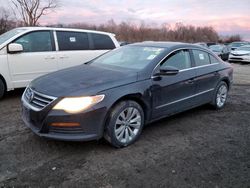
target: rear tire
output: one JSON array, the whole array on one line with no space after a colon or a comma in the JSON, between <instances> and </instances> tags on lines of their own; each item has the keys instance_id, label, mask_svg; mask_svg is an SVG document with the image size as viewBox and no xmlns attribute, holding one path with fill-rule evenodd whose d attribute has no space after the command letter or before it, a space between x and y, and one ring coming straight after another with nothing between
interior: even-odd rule
<instances>
[{"instance_id":1,"label":"rear tire","mask_svg":"<svg viewBox=\"0 0 250 188\"><path fill-rule=\"evenodd\" d=\"M104 134L104 138L113 146L118 148L127 146L135 142L139 137L143 128L144 122L144 114L143 110L140 105L136 102L134 101L128 100L126 101L122 101L117 104L112 110L110 114L106 124L106 128Z\"/></svg>"},{"instance_id":2,"label":"rear tire","mask_svg":"<svg viewBox=\"0 0 250 188\"><path fill-rule=\"evenodd\" d=\"M222 81L217 85L215 92L212 103L213 107L218 110L223 108L224 107L227 100L228 92L228 84L227 86L226 82Z\"/></svg>"},{"instance_id":3,"label":"rear tire","mask_svg":"<svg viewBox=\"0 0 250 188\"><path fill-rule=\"evenodd\" d=\"M5 85L3 81L3 80L0 79L0 99L3 98L4 95L6 90Z\"/></svg>"}]
</instances>

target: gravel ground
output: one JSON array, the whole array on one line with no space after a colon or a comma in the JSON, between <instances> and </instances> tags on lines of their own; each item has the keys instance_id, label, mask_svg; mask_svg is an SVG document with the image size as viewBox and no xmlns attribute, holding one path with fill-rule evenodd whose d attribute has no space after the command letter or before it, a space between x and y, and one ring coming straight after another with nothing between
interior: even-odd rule
<instances>
[{"instance_id":1,"label":"gravel ground","mask_svg":"<svg viewBox=\"0 0 250 188\"><path fill-rule=\"evenodd\" d=\"M140 138L135 144L123 149L115 149L104 142L62 142L42 139L33 134L23 123L20 117L20 98L23 90L18 90L9 93L0 103L0 187L100 187L104 188L119 187L216 187L229 187L250 188L250 65L235 65L234 84L227 105L223 110L215 111L206 105L162 120L147 126L144 130Z\"/></svg>"}]
</instances>

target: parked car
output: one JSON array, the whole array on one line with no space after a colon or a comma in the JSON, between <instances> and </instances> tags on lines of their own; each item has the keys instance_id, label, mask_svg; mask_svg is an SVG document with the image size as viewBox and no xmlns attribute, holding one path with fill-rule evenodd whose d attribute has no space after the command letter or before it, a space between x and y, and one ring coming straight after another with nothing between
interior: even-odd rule
<instances>
[{"instance_id":1,"label":"parked car","mask_svg":"<svg viewBox=\"0 0 250 188\"><path fill-rule=\"evenodd\" d=\"M232 50L229 56L229 61L231 62L235 61L238 62L236 61L241 62L246 62L250 63L250 45L247 45L240 47L233 51Z\"/></svg>"},{"instance_id":2,"label":"parked car","mask_svg":"<svg viewBox=\"0 0 250 188\"><path fill-rule=\"evenodd\" d=\"M202 46L206 48L208 48L208 47L207 43L203 42L197 42L199 43L194 43L194 44Z\"/></svg>"},{"instance_id":3,"label":"parked car","mask_svg":"<svg viewBox=\"0 0 250 188\"><path fill-rule=\"evenodd\" d=\"M209 50L195 45L181 43L167 42L143 42L129 45L113 50L85 64L46 75L32 81L25 91L22 97L22 117L24 122L33 132L42 137L61 140L82 141L99 139L103 137L115 147L123 147L131 144L137 140L144 126L144 125L168 116L174 114L208 103L212 104L216 109L220 109L224 107L232 81L232 75L233 71L232 66L228 63L224 62Z\"/></svg>"},{"instance_id":4,"label":"parked car","mask_svg":"<svg viewBox=\"0 0 250 188\"><path fill-rule=\"evenodd\" d=\"M233 42L229 45L231 46L231 51L233 51L240 47L245 45L249 45L250 43L248 42Z\"/></svg>"},{"instance_id":5,"label":"parked car","mask_svg":"<svg viewBox=\"0 0 250 188\"><path fill-rule=\"evenodd\" d=\"M229 51L228 47L222 44L216 44L218 45L213 45L209 46L210 51L211 50L223 60L225 61L228 60L229 55L230 51Z\"/></svg>"},{"instance_id":6,"label":"parked car","mask_svg":"<svg viewBox=\"0 0 250 188\"><path fill-rule=\"evenodd\" d=\"M122 46L124 46L132 43L125 41L119 41L119 45Z\"/></svg>"},{"instance_id":7,"label":"parked car","mask_svg":"<svg viewBox=\"0 0 250 188\"><path fill-rule=\"evenodd\" d=\"M23 28L18 28L10 31L0 36L0 99L5 92L17 88L26 87L31 80L40 76L54 71L84 63L106 52L119 46L114 34L102 32L87 30L71 29L39 27L27 27Z\"/></svg>"},{"instance_id":8,"label":"parked car","mask_svg":"<svg viewBox=\"0 0 250 188\"><path fill-rule=\"evenodd\" d=\"M212 45L216 45L218 43L214 42L208 42L206 43L208 47Z\"/></svg>"}]
</instances>

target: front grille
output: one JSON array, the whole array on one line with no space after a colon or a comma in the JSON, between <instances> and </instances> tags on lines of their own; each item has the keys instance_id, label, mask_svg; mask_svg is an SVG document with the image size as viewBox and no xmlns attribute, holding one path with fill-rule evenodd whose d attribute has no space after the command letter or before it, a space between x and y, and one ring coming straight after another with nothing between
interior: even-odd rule
<instances>
[{"instance_id":1,"label":"front grille","mask_svg":"<svg viewBox=\"0 0 250 188\"><path fill-rule=\"evenodd\" d=\"M28 87L25 91L24 96L25 99L28 104L36 110L41 110L53 102L56 98L54 97L43 94L40 93L35 91Z\"/></svg>"}]
</instances>

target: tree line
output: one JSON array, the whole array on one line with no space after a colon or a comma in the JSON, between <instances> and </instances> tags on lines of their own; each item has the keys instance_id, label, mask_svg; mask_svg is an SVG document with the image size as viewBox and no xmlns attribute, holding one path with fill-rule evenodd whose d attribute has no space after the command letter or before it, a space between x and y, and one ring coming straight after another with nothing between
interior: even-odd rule
<instances>
[{"instance_id":1,"label":"tree line","mask_svg":"<svg viewBox=\"0 0 250 188\"><path fill-rule=\"evenodd\" d=\"M109 32L114 33L119 41L133 42L148 41L175 41L195 43L196 42L212 42L229 43L235 41L241 41L242 39L240 35L220 36L213 27L207 26L203 27L190 25L186 25L181 23L177 23L173 26L166 23L159 26L154 25L156 24L146 24L143 20L140 24L127 21L125 22L117 23L112 19L107 22L99 25L95 24L79 23L50 25L50 26L55 27L64 27L84 29L89 29ZM12 0L14 11L15 19L10 15L12 14L5 9L0 7L0 34L1 34L13 28L21 26L39 26L39 19L49 13L55 9L59 6L59 0Z\"/></svg>"}]
</instances>

